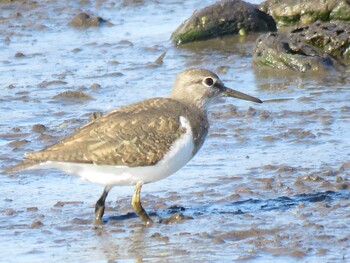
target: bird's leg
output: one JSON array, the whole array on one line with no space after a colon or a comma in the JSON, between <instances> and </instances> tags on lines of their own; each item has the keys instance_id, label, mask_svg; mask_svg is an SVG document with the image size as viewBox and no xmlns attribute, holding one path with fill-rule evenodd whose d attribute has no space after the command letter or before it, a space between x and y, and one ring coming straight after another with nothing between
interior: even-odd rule
<instances>
[{"instance_id":1,"label":"bird's leg","mask_svg":"<svg viewBox=\"0 0 350 263\"><path fill-rule=\"evenodd\" d=\"M150 218L142 206L140 200L140 194L143 183L142 182L138 182L136 185L136 187L131 203L135 211L142 220L144 223L145 221L146 226L151 226L153 223L152 219Z\"/></svg>"},{"instance_id":2,"label":"bird's leg","mask_svg":"<svg viewBox=\"0 0 350 263\"><path fill-rule=\"evenodd\" d=\"M102 224L102 217L104 213L105 207L105 201L109 192L111 189L111 187L107 186L106 186L103 191L102 195L101 196L96 203L95 208L95 218L94 223L97 224Z\"/></svg>"}]
</instances>

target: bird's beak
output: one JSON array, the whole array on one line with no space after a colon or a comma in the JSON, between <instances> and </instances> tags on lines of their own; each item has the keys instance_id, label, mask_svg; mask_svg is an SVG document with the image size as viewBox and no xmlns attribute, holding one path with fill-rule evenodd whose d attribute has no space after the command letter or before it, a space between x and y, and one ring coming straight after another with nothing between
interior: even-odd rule
<instances>
[{"instance_id":1,"label":"bird's beak","mask_svg":"<svg viewBox=\"0 0 350 263\"><path fill-rule=\"evenodd\" d=\"M262 103L262 101L261 100L257 98L246 94L229 88L225 87L225 90L223 92L223 96L228 97L232 97L244 100L251 101L258 103Z\"/></svg>"}]
</instances>

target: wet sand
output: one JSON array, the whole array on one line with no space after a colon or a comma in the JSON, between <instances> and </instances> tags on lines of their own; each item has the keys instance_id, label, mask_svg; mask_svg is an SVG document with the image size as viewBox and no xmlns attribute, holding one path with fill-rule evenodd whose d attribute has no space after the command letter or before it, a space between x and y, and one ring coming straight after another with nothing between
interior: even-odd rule
<instances>
[{"instance_id":1,"label":"wet sand","mask_svg":"<svg viewBox=\"0 0 350 263\"><path fill-rule=\"evenodd\" d=\"M340 75L333 72L318 74L300 74L256 68L252 63L252 48L257 35L228 37L175 48L169 41L171 33L196 8L207 5L210 1L169 1L162 3L151 1L82 1L75 3L68 2L0 1L0 27L2 48L0 52L0 68L2 73L0 105L0 170L21 160L25 152L38 150L55 142L90 120L117 107L154 96L167 96L177 73L187 67L205 67L217 72L226 85L265 100L262 105L230 99L222 100L210 110L211 128L208 139L199 154L185 167L167 179L144 186L142 196L143 204L157 224L150 228L145 227L132 210L130 203L133 187L114 187L107 200L106 225L97 227L92 224L94 205L104 187L81 181L77 178L53 170L33 170L11 175L1 174L0 215L0 261L7 262L120 262L182 262L186 261L255 262L279 261L288 262L347 262L350 256L350 195L349 191L350 159L350 94L348 74ZM90 18L84 26L76 26L70 22L82 13L88 13ZM157 60L166 51L165 58Z\"/></svg>"}]
</instances>

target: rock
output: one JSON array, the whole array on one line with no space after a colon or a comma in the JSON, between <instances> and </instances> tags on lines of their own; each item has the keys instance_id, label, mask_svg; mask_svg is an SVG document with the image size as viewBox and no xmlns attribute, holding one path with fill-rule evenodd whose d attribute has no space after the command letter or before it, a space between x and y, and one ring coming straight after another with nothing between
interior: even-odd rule
<instances>
[{"instance_id":1,"label":"rock","mask_svg":"<svg viewBox=\"0 0 350 263\"><path fill-rule=\"evenodd\" d=\"M100 17L95 16L82 12L77 15L70 21L69 25L73 27L95 27L100 26L107 23L108 24L112 24Z\"/></svg>"},{"instance_id":2,"label":"rock","mask_svg":"<svg viewBox=\"0 0 350 263\"><path fill-rule=\"evenodd\" d=\"M185 220L193 219L192 217L183 215L181 213L177 213L167 218L162 219L160 223L165 224L174 224L179 223Z\"/></svg>"},{"instance_id":3,"label":"rock","mask_svg":"<svg viewBox=\"0 0 350 263\"><path fill-rule=\"evenodd\" d=\"M257 32L276 31L276 25L272 17L258 9L255 5L239 0L222 0L212 5L206 7L198 11L195 11L192 16L183 22L173 33L171 37L172 41L177 45L180 45L189 42L208 39L230 34L237 34L240 32L245 34L249 32Z\"/></svg>"},{"instance_id":4,"label":"rock","mask_svg":"<svg viewBox=\"0 0 350 263\"><path fill-rule=\"evenodd\" d=\"M167 242L169 241L169 237L167 236L165 236L161 234L156 232L156 233L153 234L152 233L151 238L153 238L159 241L163 241Z\"/></svg>"},{"instance_id":5,"label":"rock","mask_svg":"<svg viewBox=\"0 0 350 263\"><path fill-rule=\"evenodd\" d=\"M97 83L92 84L89 88L89 89L96 90L100 89L101 87L101 85Z\"/></svg>"},{"instance_id":6,"label":"rock","mask_svg":"<svg viewBox=\"0 0 350 263\"><path fill-rule=\"evenodd\" d=\"M39 210L38 209L37 207L27 207L26 210L29 211L35 212Z\"/></svg>"},{"instance_id":7,"label":"rock","mask_svg":"<svg viewBox=\"0 0 350 263\"><path fill-rule=\"evenodd\" d=\"M350 2L347 0L268 0L259 5L260 10L267 13L273 17L277 23L278 27L298 24L302 25L306 25L319 20L323 21L340 20L350 21Z\"/></svg>"},{"instance_id":8,"label":"rock","mask_svg":"<svg viewBox=\"0 0 350 263\"><path fill-rule=\"evenodd\" d=\"M45 225L41 222L42 221L36 220L31 224L30 228L33 228L31 229L35 228L39 228Z\"/></svg>"},{"instance_id":9,"label":"rock","mask_svg":"<svg viewBox=\"0 0 350 263\"><path fill-rule=\"evenodd\" d=\"M13 147L11 148L16 148L20 147L29 143L31 141L25 140L17 140L13 141L9 143L8 142L8 146Z\"/></svg>"},{"instance_id":10,"label":"rock","mask_svg":"<svg viewBox=\"0 0 350 263\"><path fill-rule=\"evenodd\" d=\"M38 133L42 133L46 131L47 129L45 125L41 124L36 124L32 126L32 131Z\"/></svg>"},{"instance_id":11,"label":"rock","mask_svg":"<svg viewBox=\"0 0 350 263\"><path fill-rule=\"evenodd\" d=\"M290 69L302 72L335 69L340 71L345 69L344 64L350 65L350 23L338 21L338 23L318 21L303 27L296 27L290 30L278 33L272 33L263 35L258 38L254 50L254 63L261 65L266 65L273 68L282 69Z\"/></svg>"},{"instance_id":12,"label":"rock","mask_svg":"<svg viewBox=\"0 0 350 263\"><path fill-rule=\"evenodd\" d=\"M120 7L128 7L132 6L133 7L142 5L146 2L143 0L124 0L120 3Z\"/></svg>"},{"instance_id":13,"label":"rock","mask_svg":"<svg viewBox=\"0 0 350 263\"><path fill-rule=\"evenodd\" d=\"M12 216L17 214L18 212L11 208L6 209L4 211L5 215Z\"/></svg>"},{"instance_id":14,"label":"rock","mask_svg":"<svg viewBox=\"0 0 350 263\"><path fill-rule=\"evenodd\" d=\"M25 54L21 52L17 52L15 55L15 58L22 58L27 56Z\"/></svg>"},{"instance_id":15,"label":"rock","mask_svg":"<svg viewBox=\"0 0 350 263\"><path fill-rule=\"evenodd\" d=\"M318 49L308 44L296 40L292 38L289 38L287 34L279 33L267 33L259 37L255 43L253 60L255 64L268 66L273 68L285 70L288 69L301 72L316 71L325 71L333 69L341 70L344 66L329 55Z\"/></svg>"},{"instance_id":16,"label":"rock","mask_svg":"<svg viewBox=\"0 0 350 263\"><path fill-rule=\"evenodd\" d=\"M83 92L79 91L65 91L53 96L53 99L64 99L68 100L72 99L83 100L89 100L93 98L89 95Z\"/></svg>"},{"instance_id":17,"label":"rock","mask_svg":"<svg viewBox=\"0 0 350 263\"><path fill-rule=\"evenodd\" d=\"M335 24L336 23L322 22L318 21L306 26L297 28L291 31L289 35L297 41L303 42L314 46L322 50L328 54L340 60L346 64L350 64L350 24L348 23L339 21Z\"/></svg>"},{"instance_id":18,"label":"rock","mask_svg":"<svg viewBox=\"0 0 350 263\"><path fill-rule=\"evenodd\" d=\"M84 202L78 201L59 201L53 206L56 207L62 207L66 205L74 205L81 204Z\"/></svg>"},{"instance_id":19,"label":"rock","mask_svg":"<svg viewBox=\"0 0 350 263\"><path fill-rule=\"evenodd\" d=\"M163 63L164 57L165 57L167 52L165 50L155 61L155 63L159 65Z\"/></svg>"},{"instance_id":20,"label":"rock","mask_svg":"<svg viewBox=\"0 0 350 263\"><path fill-rule=\"evenodd\" d=\"M52 85L66 85L67 83L67 82L59 80L53 80L51 81L44 81L39 84L39 87L44 88L45 88Z\"/></svg>"}]
</instances>

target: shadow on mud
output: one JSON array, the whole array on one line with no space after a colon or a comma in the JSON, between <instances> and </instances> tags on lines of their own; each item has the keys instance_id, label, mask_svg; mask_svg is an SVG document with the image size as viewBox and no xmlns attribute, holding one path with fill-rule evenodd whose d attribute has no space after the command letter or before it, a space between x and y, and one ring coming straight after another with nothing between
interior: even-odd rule
<instances>
[{"instance_id":1,"label":"shadow on mud","mask_svg":"<svg viewBox=\"0 0 350 263\"><path fill-rule=\"evenodd\" d=\"M350 191L326 191L324 192L313 193L307 194L302 194L289 197L284 196L271 199L262 200L258 199L250 199L242 201L235 202L227 204L216 205L211 205L201 209L197 209L193 208L195 214L215 213L224 214L229 213L236 214L240 214L261 212L277 210L285 211L301 204L306 205L319 202L330 202L341 199L350 199Z\"/></svg>"},{"instance_id":2,"label":"shadow on mud","mask_svg":"<svg viewBox=\"0 0 350 263\"><path fill-rule=\"evenodd\" d=\"M306 194L301 194L290 197L283 196L272 199L251 199L224 204L216 204L198 207L192 207L172 206L164 210L153 211L148 214L152 217L159 217L156 221L161 222L177 215L181 215L183 219L192 219L199 215L218 214L246 214L263 212L268 211L274 211L276 210L285 211L302 204L306 205L314 203L323 202L331 203L331 202L342 199L350 199L350 191L326 191L324 192ZM124 215L110 216L105 220L109 221L121 221L139 217L135 213L131 212ZM175 221L180 223L181 220ZM174 223L176 222L170 221Z\"/></svg>"}]
</instances>

